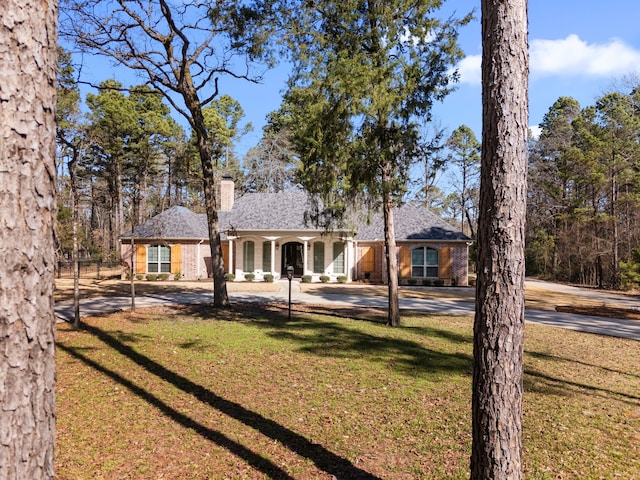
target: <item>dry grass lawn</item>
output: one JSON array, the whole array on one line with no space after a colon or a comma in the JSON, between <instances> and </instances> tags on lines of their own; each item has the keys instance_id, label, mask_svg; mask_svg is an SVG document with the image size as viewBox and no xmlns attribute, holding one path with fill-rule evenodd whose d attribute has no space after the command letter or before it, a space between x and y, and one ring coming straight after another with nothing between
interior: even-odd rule
<instances>
[{"instance_id":1,"label":"dry grass lawn","mask_svg":"<svg viewBox=\"0 0 640 480\"><path fill-rule=\"evenodd\" d=\"M291 322L278 304L244 304L220 311L204 307L162 307L87 319L79 332L62 323L58 332L57 432L56 471L58 479L341 479L468 479L472 350L472 318L405 313L402 328L384 327L384 313L373 309L331 310L318 306L297 306ZM524 441L525 479L640 479L640 366L638 362L638 342L567 331L527 324L525 352Z\"/></svg>"},{"instance_id":2,"label":"dry grass lawn","mask_svg":"<svg viewBox=\"0 0 640 480\"><path fill-rule=\"evenodd\" d=\"M58 421L56 471L59 479L407 479L467 479L470 438L470 403L472 319L405 313L401 329L384 328L385 312L374 309L330 308L317 305L295 305L293 322L287 322L280 305L237 305L221 312L204 307L161 307L86 319L80 332L63 323L58 330ZM527 324L525 366L525 478L560 479L640 478L640 372L637 342L597 336ZM527 286L527 307L636 318L637 311L613 311L615 305ZM82 297L129 295L128 281L81 279ZM474 288L406 288L401 295L474 301ZM385 286L302 284L304 292L386 295ZM211 290L210 282L168 282L136 282L137 294L165 291ZM276 291L279 284L238 282L228 284L229 291ZM56 301L72 299L72 280L57 279Z\"/></svg>"}]
</instances>

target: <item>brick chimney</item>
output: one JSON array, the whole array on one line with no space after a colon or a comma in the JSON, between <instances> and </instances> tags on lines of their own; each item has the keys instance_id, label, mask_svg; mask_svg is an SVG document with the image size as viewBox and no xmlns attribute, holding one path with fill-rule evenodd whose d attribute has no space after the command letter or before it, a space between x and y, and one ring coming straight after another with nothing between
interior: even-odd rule
<instances>
[{"instance_id":1,"label":"brick chimney","mask_svg":"<svg viewBox=\"0 0 640 480\"><path fill-rule=\"evenodd\" d=\"M224 175L221 180L220 185L220 211L229 211L233 208L234 202L234 182L233 178L229 175Z\"/></svg>"}]
</instances>

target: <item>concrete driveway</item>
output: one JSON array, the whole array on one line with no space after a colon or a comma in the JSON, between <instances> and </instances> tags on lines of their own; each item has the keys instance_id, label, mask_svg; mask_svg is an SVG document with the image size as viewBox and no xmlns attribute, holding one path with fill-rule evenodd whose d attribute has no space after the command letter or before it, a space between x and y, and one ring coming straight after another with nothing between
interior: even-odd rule
<instances>
[{"instance_id":1,"label":"concrete driveway","mask_svg":"<svg viewBox=\"0 0 640 480\"><path fill-rule=\"evenodd\" d=\"M529 322L590 333L626 338L640 341L640 321L589 316L544 310L526 309L525 320ZM298 281L293 280L292 285L292 304L352 305L357 306L387 308L387 298L383 296L331 293L301 293ZM445 299L400 298L400 308L449 315L473 316L475 309L473 302ZM567 293L591 299L597 296L605 303L632 308L639 308L637 298L535 280L527 280L538 287L547 288L551 291L561 289ZM172 293L136 296L136 306L141 307L168 304L195 304L211 302L211 293L191 292L189 293ZM88 316L124 310L130 308L130 299L126 297L105 297L81 300L81 316ZM288 302L288 281L281 281L279 292L233 292L229 294L231 301L246 302L263 301ZM71 321L73 317L72 301L56 303L55 308L56 316L59 321Z\"/></svg>"}]
</instances>

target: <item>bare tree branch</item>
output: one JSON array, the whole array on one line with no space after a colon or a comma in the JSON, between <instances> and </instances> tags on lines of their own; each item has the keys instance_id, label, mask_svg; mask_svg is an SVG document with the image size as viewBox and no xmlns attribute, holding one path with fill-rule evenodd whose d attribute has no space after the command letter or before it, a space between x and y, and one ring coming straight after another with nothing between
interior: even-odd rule
<instances>
[{"instance_id":1,"label":"bare tree branch","mask_svg":"<svg viewBox=\"0 0 640 480\"><path fill-rule=\"evenodd\" d=\"M214 305L223 306L228 304L224 269L218 224L218 201L216 197L216 157L217 133L209 130L205 123L203 108L213 101L219 93L217 76L222 75L257 82L264 67L259 61L264 60L271 64L272 58L263 45L269 40L270 20L263 11L265 0L246 2L223 0L211 3L188 0L174 4L166 0L62 0L63 9L66 13L61 22L61 36L77 44L81 50L105 56L145 77L150 86L162 92L174 109L186 118L195 133L202 169L204 195L208 221L214 282Z\"/></svg>"}]
</instances>

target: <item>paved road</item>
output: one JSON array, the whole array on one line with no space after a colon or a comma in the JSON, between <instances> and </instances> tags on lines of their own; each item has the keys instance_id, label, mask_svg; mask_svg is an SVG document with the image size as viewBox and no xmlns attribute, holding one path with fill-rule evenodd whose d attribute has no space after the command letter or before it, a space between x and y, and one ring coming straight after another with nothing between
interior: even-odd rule
<instances>
[{"instance_id":1,"label":"paved road","mask_svg":"<svg viewBox=\"0 0 640 480\"><path fill-rule=\"evenodd\" d=\"M626 338L640 341L640 321L597 317L531 309L526 309L525 319L529 322L597 334ZM382 296L339 294L301 293L298 282L294 281L292 285L292 303L338 305L351 305L367 307L387 307L387 298ZM400 308L452 315L474 315L474 303L447 299L434 299L400 298ZM206 303L211 301L211 294L194 292L192 293L171 293L136 297L136 307L155 306L169 303L180 304L189 304ZM544 282L532 281L538 286L551 289L562 290L572 294L592 298L597 297L609 304L638 308L638 300L624 296L567 286L561 286ZM126 297L106 297L81 300L81 316L86 316L128 309L130 305L130 299ZM285 303L288 301L288 286L285 280L278 292L252 293L234 292L230 294L230 301L277 301ZM73 317L72 302L60 302L55 305L56 316L61 321L70 321Z\"/></svg>"},{"instance_id":2,"label":"paved road","mask_svg":"<svg viewBox=\"0 0 640 480\"><path fill-rule=\"evenodd\" d=\"M640 296L634 295L628 295L618 294L614 292L598 290L593 288L578 287L569 285L555 283L532 279L527 279L525 284L552 291L570 294L575 296L588 298L588 299L600 301L604 304L636 309L640 309Z\"/></svg>"}]
</instances>

